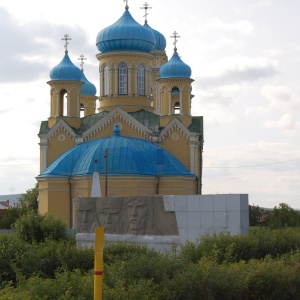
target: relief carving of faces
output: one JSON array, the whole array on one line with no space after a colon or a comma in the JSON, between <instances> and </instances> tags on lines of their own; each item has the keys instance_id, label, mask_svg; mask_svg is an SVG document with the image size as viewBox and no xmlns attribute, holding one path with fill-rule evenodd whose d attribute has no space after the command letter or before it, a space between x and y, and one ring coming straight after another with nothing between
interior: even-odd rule
<instances>
[{"instance_id":1,"label":"relief carving of faces","mask_svg":"<svg viewBox=\"0 0 300 300\"><path fill-rule=\"evenodd\" d=\"M98 226L103 227L104 227L104 232L108 234L122 234L121 209L122 205L122 201L121 201L117 199L109 198L105 198L107 199L100 199L98 203L97 201L98 206L97 213L98 222Z\"/></svg>"},{"instance_id":2,"label":"relief carving of faces","mask_svg":"<svg viewBox=\"0 0 300 300\"><path fill-rule=\"evenodd\" d=\"M77 208L76 212L77 216L77 230L82 233L89 233L93 231L95 226L95 222L96 212L95 202L93 198L81 198L77 200Z\"/></svg>"},{"instance_id":3,"label":"relief carving of faces","mask_svg":"<svg viewBox=\"0 0 300 300\"><path fill-rule=\"evenodd\" d=\"M131 234L144 234L146 228L148 212L149 210L147 201L144 199L140 197L141 198L134 198L129 200L127 204L127 208L128 222L128 233Z\"/></svg>"}]
</instances>

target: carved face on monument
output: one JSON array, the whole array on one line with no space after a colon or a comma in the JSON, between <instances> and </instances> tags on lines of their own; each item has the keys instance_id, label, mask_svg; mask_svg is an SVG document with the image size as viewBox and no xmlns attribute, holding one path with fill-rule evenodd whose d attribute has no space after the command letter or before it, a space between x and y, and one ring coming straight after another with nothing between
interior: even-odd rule
<instances>
[{"instance_id":1,"label":"carved face on monument","mask_svg":"<svg viewBox=\"0 0 300 300\"><path fill-rule=\"evenodd\" d=\"M121 210L122 202L119 200L111 198L106 198L104 199L100 199L99 204L98 212L97 213L99 226L104 228L105 233L110 234L122 234L121 217Z\"/></svg>"},{"instance_id":2,"label":"carved face on monument","mask_svg":"<svg viewBox=\"0 0 300 300\"><path fill-rule=\"evenodd\" d=\"M146 229L147 220L148 212L148 203L143 198L139 197L140 198L136 198L130 199L127 205L127 212L129 220L129 224L128 231L129 234L144 234Z\"/></svg>"},{"instance_id":3,"label":"carved face on monument","mask_svg":"<svg viewBox=\"0 0 300 300\"><path fill-rule=\"evenodd\" d=\"M77 230L82 233L88 233L93 232L95 225L96 209L95 204L95 200L92 198L79 198L77 202Z\"/></svg>"}]
</instances>

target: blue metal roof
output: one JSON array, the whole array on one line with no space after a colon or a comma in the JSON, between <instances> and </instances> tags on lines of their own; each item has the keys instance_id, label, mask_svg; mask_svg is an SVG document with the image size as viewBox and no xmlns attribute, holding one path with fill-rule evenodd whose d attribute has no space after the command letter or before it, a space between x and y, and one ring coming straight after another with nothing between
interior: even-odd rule
<instances>
[{"instance_id":1,"label":"blue metal roof","mask_svg":"<svg viewBox=\"0 0 300 300\"><path fill-rule=\"evenodd\" d=\"M155 46L153 50L165 50L166 46L166 40L164 36L158 31L152 28L147 24L149 23L145 23L144 26L144 27L149 29L153 32L156 42Z\"/></svg>"},{"instance_id":2,"label":"blue metal roof","mask_svg":"<svg viewBox=\"0 0 300 300\"><path fill-rule=\"evenodd\" d=\"M135 21L127 9L126 9L123 15L113 24L105 28L98 33L96 41L96 46L100 52L123 51L133 51L150 52L154 49L155 45L155 38L153 32L149 29L144 27Z\"/></svg>"},{"instance_id":3,"label":"blue metal roof","mask_svg":"<svg viewBox=\"0 0 300 300\"><path fill-rule=\"evenodd\" d=\"M88 81L83 72L82 70L82 72L81 81L84 82L80 90L80 93L81 95L94 96L96 95L96 89L95 85Z\"/></svg>"},{"instance_id":4,"label":"blue metal roof","mask_svg":"<svg viewBox=\"0 0 300 300\"><path fill-rule=\"evenodd\" d=\"M72 176L79 176L92 175L96 169L100 174L105 174L105 160L104 155L107 148L108 154L108 175L113 176L194 176L175 157L165 150L151 143L141 139L120 136L120 130L116 127L112 137L98 139L89 142L83 143L69 150L52 163L39 177Z\"/></svg>"},{"instance_id":5,"label":"blue metal roof","mask_svg":"<svg viewBox=\"0 0 300 300\"><path fill-rule=\"evenodd\" d=\"M52 80L69 80L80 81L82 73L79 68L74 65L71 61L67 53L65 53L64 57L62 60L58 65L51 69L50 74L51 81Z\"/></svg>"},{"instance_id":6,"label":"blue metal roof","mask_svg":"<svg viewBox=\"0 0 300 300\"><path fill-rule=\"evenodd\" d=\"M186 64L182 61L178 54L176 49L175 48L173 55L169 61L161 67L159 72L160 76L160 78L190 78L191 74L191 68Z\"/></svg>"}]
</instances>

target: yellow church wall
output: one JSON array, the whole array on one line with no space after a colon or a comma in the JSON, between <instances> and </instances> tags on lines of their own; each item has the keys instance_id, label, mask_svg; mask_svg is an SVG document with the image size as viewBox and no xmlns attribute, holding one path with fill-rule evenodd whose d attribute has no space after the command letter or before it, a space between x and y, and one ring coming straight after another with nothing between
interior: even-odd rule
<instances>
[{"instance_id":1,"label":"yellow church wall","mask_svg":"<svg viewBox=\"0 0 300 300\"><path fill-rule=\"evenodd\" d=\"M148 139L147 139L142 135L138 132L132 128L125 122L119 118L116 118L116 119L100 131L99 132L94 134L92 138L89 140L93 140L105 137L110 137L113 135L113 131L116 124L119 124L120 126L121 131L120 134L122 136L129 136L135 138L141 139L149 141Z\"/></svg>"},{"instance_id":2,"label":"yellow church wall","mask_svg":"<svg viewBox=\"0 0 300 300\"><path fill-rule=\"evenodd\" d=\"M187 139L182 134L179 130L175 130L171 132L169 137L164 139L162 143L162 148L169 152L174 156L189 170L190 170L190 151Z\"/></svg>"},{"instance_id":3,"label":"yellow church wall","mask_svg":"<svg viewBox=\"0 0 300 300\"><path fill-rule=\"evenodd\" d=\"M75 145L74 141L65 133L61 131L57 134L50 140L49 145L47 151L47 166L48 166L57 158L68 150L74 147Z\"/></svg>"},{"instance_id":4,"label":"yellow church wall","mask_svg":"<svg viewBox=\"0 0 300 300\"><path fill-rule=\"evenodd\" d=\"M69 184L68 179L64 178L56 178L52 179L48 178L46 179L38 179L39 185L39 212L42 214L49 214L56 218L61 220L70 228L70 188Z\"/></svg>"}]
</instances>

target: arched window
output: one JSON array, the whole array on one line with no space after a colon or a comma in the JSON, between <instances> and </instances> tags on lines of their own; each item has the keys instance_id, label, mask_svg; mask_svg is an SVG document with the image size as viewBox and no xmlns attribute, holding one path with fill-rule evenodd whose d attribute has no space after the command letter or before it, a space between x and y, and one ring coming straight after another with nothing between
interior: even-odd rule
<instances>
[{"instance_id":1,"label":"arched window","mask_svg":"<svg viewBox=\"0 0 300 300\"><path fill-rule=\"evenodd\" d=\"M80 103L80 115L81 119L83 116L84 118L85 112L84 104L82 103Z\"/></svg>"},{"instance_id":2,"label":"arched window","mask_svg":"<svg viewBox=\"0 0 300 300\"><path fill-rule=\"evenodd\" d=\"M104 96L107 96L109 93L109 75L108 66L105 66L104 68L103 81L103 85L104 89L103 90Z\"/></svg>"},{"instance_id":3,"label":"arched window","mask_svg":"<svg viewBox=\"0 0 300 300\"><path fill-rule=\"evenodd\" d=\"M120 64L119 67L119 94L122 95L126 95L127 93L127 68L126 64Z\"/></svg>"},{"instance_id":4,"label":"arched window","mask_svg":"<svg viewBox=\"0 0 300 300\"><path fill-rule=\"evenodd\" d=\"M59 97L60 97L58 110L57 113L58 116L67 116L67 109L68 105L67 100L67 91L63 89L63 90L60 91L60 93Z\"/></svg>"},{"instance_id":5,"label":"arched window","mask_svg":"<svg viewBox=\"0 0 300 300\"><path fill-rule=\"evenodd\" d=\"M180 103L178 102L176 102L174 106L174 114L180 114Z\"/></svg>"},{"instance_id":6,"label":"arched window","mask_svg":"<svg viewBox=\"0 0 300 300\"><path fill-rule=\"evenodd\" d=\"M141 65L139 65L138 68L138 75L137 79L138 85L138 95L140 95L144 96L145 94L145 68Z\"/></svg>"}]
</instances>

